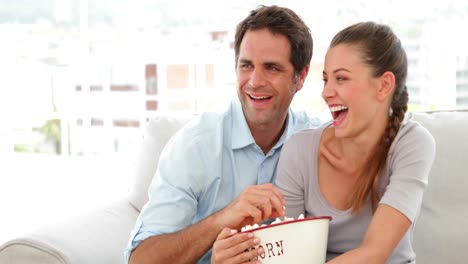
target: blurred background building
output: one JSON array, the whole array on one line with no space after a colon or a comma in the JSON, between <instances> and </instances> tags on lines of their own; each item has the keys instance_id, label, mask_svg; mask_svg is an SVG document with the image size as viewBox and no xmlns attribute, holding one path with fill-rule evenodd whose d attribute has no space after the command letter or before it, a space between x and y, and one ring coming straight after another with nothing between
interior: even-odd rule
<instances>
[{"instance_id":1,"label":"blurred background building","mask_svg":"<svg viewBox=\"0 0 468 264\"><path fill-rule=\"evenodd\" d=\"M284 1L148 0L0 0L0 194L0 207L6 213L0 228L0 242L5 236L32 224L40 225L75 211L125 194L132 171L131 166L137 151L145 123L158 113L196 113L218 109L236 96L233 42L236 24L259 4L287 6L296 11L310 27L314 40L314 53L310 72L304 88L293 102L293 108L304 110L325 120L331 117L321 99L323 61L328 44L336 32L355 22L370 20L389 24L400 38L408 54L409 66L408 85L411 111L468 108L468 35L464 33L468 25L468 2L464 0L430 1L409 1L331 0L320 2L301 0ZM105 196L101 192L103 187L109 192Z\"/></svg>"},{"instance_id":2,"label":"blurred background building","mask_svg":"<svg viewBox=\"0 0 468 264\"><path fill-rule=\"evenodd\" d=\"M244 1L240 3L229 1L148 0L140 1L121 0L118 5L112 1L100 0L0 0L0 31L2 35L0 68L5 75L2 79L1 105L2 115L8 114L2 130L7 136L1 142L0 151L41 152L74 155L125 152L132 148L142 127L157 112L185 112L194 113L213 110L235 97L235 81L233 41L235 26L248 12L260 3L286 5L297 11L310 26L315 43L311 74L302 95L294 100L293 106L328 119L328 114L319 95L322 87L321 74L324 56L329 41L338 30L354 22L372 20L389 24L401 38L409 57L409 70L408 85L412 110L459 108L468 106L466 34L460 34L460 30L468 25L466 1L426 2L389 1L382 3L367 1L328 1L320 6L304 1Z\"/></svg>"}]
</instances>

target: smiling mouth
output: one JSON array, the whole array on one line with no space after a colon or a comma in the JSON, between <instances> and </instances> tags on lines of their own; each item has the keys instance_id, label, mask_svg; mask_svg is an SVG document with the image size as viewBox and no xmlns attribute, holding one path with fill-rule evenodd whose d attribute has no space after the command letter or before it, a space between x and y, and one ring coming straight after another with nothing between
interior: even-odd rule
<instances>
[{"instance_id":1,"label":"smiling mouth","mask_svg":"<svg viewBox=\"0 0 468 264\"><path fill-rule=\"evenodd\" d=\"M271 99L271 96L257 96L249 95L249 97L253 100L258 101L262 101Z\"/></svg>"},{"instance_id":2,"label":"smiling mouth","mask_svg":"<svg viewBox=\"0 0 468 264\"><path fill-rule=\"evenodd\" d=\"M255 103L266 103L270 101L273 97L268 95L258 96L253 95L249 94L248 95L250 99L251 100Z\"/></svg>"},{"instance_id":3,"label":"smiling mouth","mask_svg":"<svg viewBox=\"0 0 468 264\"><path fill-rule=\"evenodd\" d=\"M334 120L339 120L341 115L344 113L346 113L348 111L348 107L343 105L338 105L340 106L334 106L330 107L330 110Z\"/></svg>"}]
</instances>

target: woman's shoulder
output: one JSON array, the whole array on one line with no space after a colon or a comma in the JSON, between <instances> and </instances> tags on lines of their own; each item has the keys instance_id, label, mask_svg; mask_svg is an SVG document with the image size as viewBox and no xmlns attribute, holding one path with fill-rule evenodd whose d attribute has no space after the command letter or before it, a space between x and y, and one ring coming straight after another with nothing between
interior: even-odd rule
<instances>
[{"instance_id":1,"label":"woman's shoulder","mask_svg":"<svg viewBox=\"0 0 468 264\"><path fill-rule=\"evenodd\" d=\"M405 121L400 128L394 141L390 149L389 153L398 152L416 152L422 155L428 155L433 156L435 152L435 141L433 137L429 131L424 127L416 121L412 120L405 120ZM406 149L408 151L402 151Z\"/></svg>"},{"instance_id":2,"label":"woman's shoulder","mask_svg":"<svg viewBox=\"0 0 468 264\"><path fill-rule=\"evenodd\" d=\"M408 141L423 142L421 143L435 144L434 139L431 133L424 127L421 124L414 120L405 120L402 124L402 125L397 135L397 139Z\"/></svg>"},{"instance_id":3,"label":"woman's shoulder","mask_svg":"<svg viewBox=\"0 0 468 264\"><path fill-rule=\"evenodd\" d=\"M318 127L312 128L307 128L299 131L292 135L286 143L287 144L291 141L290 145L293 142L297 144L298 143L302 144L311 143L313 144L320 140L320 138L325 128L329 126L332 122L326 122L324 123Z\"/></svg>"}]
</instances>

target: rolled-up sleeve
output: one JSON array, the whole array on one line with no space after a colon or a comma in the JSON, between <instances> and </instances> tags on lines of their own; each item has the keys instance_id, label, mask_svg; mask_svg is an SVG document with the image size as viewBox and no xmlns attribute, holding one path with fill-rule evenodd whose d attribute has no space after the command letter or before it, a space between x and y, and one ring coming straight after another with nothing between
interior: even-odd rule
<instances>
[{"instance_id":1,"label":"rolled-up sleeve","mask_svg":"<svg viewBox=\"0 0 468 264\"><path fill-rule=\"evenodd\" d=\"M157 172L153 179L148 191L149 200L143 208L137 220L124 254L127 264L131 253L141 242L150 237L157 235L176 232L189 226L197 212L198 198L201 189L198 180L202 171L203 162L200 159L200 154L196 142L188 140L188 136L177 134L174 138L170 140L161 155Z\"/></svg>"}]
</instances>

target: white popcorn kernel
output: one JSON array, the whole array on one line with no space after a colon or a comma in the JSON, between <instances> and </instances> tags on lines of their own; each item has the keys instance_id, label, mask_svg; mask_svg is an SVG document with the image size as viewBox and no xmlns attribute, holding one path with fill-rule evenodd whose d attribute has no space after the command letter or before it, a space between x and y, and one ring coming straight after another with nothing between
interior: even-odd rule
<instances>
[{"instance_id":1,"label":"white popcorn kernel","mask_svg":"<svg viewBox=\"0 0 468 264\"><path fill-rule=\"evenodd\" d=\"M277 218L272 222L269 224L272 225L277 224L283 222L291 221L296 220L292 217L290 217L284 216L282 221L280 218ZM266 224L263 224L259 226L258 224L253 224L255 225L247 225L241 228L242 233L243 232L252 229L260 227L266 226ZM297 219L297 220L305 218L303 214L300 214Z\"/></svg>"},{"instance_id":2,"label":"white popcorn kernel","mask_svg":"<svg viewBox=\"0 0 468 264\"><path fill-rule=\"evenodd\" d=\"M276 224L282 222L280 218L276 218L271 224Z\"/></svg>"}]
</instances>

